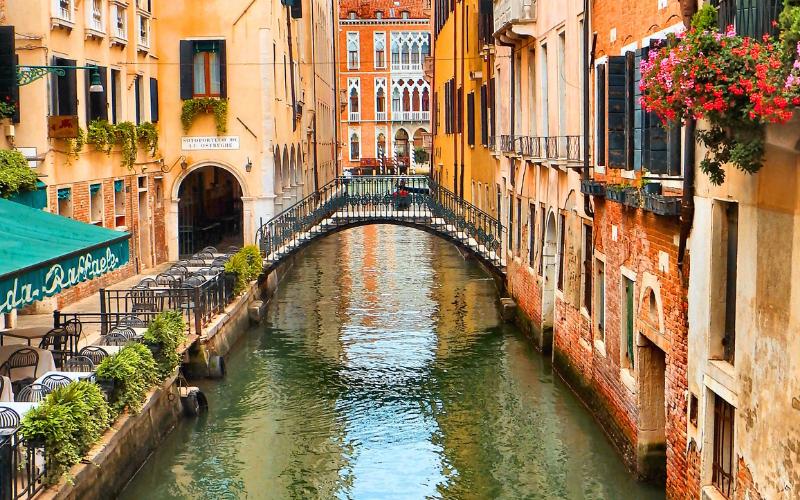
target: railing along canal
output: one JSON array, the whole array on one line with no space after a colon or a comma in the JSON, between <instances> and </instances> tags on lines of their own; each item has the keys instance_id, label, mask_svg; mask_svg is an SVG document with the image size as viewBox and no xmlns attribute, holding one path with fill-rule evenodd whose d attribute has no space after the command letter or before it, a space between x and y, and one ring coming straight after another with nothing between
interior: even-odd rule
<instances>
[{"instance_id":1,"label":"railing along canal","mask_svg":"<svg viewBox=\"0 0 800 500\"><path fill-rule=\"evenodd\" d=\"M37 443L23 440L18 426L20 422L16 422L17 426L0 429L0 500L19 500L31 498L43 488L43 479L46 473L46 462L43 443Z\"/></svg>"},{"instance_id":2,"label":"railing along canal","mask_svg":"<svg viewBox=\"0 0 800 500\"><path fill-rule=\"evenodd\" d=\"M423 226L459 242L498 269L503 267L504 261L499 250L504 229L498 220L462 199L426 176L359 176L346 178L337 178L316 192L280 213L261 227L256 233L256 242L265 258L265 267L270 268L301 247L321 235L345 226L374 222Z\"/></svg>"}]
</instances>

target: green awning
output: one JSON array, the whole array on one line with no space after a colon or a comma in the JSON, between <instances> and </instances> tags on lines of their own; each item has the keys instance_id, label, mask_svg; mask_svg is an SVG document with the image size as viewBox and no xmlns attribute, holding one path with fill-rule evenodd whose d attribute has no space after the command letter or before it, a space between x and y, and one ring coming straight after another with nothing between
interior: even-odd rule
<instances>
[{"instance_id":1,"label":"green awning","mask_svg":"<svg viewBox=\"0 0 800 500\"><path fill-rule=\"evenodd\" d=\"M35 190L23 191L10 195L8 199L11 201L37 209L43 209L47 207L47 187L43 182L39 181L38 182Z\"/></svg>"},{"instance_id":2,"label":"green awning","mask_svg":"<svg viewBox=\"0 0 800 500\"><path fill-rule=\"evenodd\" d=\"M100 276L127 264L129 259L129 239L131 235L62 217L6 200L0 198L0 313L6 313L54 295L77 284Z\"/></svg>"}]
</instances>

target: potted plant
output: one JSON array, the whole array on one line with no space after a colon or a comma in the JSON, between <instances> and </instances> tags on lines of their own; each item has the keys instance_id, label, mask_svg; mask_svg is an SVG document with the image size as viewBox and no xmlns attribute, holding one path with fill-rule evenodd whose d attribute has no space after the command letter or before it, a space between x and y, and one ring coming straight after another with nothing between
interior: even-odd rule
<instances>
[{"instance_id":1,"label":"potted plant","mask_svg":"<svg viewBox=\"0 0 800 500\"><path fill-rule=\"evenodd\" d=\"M614 201L618 203L624 203L625 195L626 191L631 187L626 184L611 184L606 186L605 191L606 198L611 201Z\"/></svg>"},{"instance_id":2,"label":"potted plant","mask_svg":"<svg viewBox=\"0 0 800 500\"><path fill-rule=\"evenodd\" d=\"M596 181L592 179L581 179L581 191L583 194L597 196L605 196L605 186L603 183Z\"/></svg>"}]
</instances>

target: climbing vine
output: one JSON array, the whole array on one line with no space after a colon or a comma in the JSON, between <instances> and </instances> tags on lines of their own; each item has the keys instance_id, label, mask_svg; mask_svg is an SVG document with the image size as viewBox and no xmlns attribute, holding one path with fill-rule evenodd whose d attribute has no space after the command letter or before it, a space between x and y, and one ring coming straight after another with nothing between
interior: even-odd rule
<instances>
[{"instance_id":1,"label":"climbing vine","mask_svg":"<svg viewBox=\"0 0 800 500\"><path fill-rule=\"evenodd\" d=\"M188 132L197 116L201 113L209 113L213 114L217 132L217 135L221 135L227 132L228 101L224 99L208 98L192 98L184 101L181 114L181 122L183 126L184 132Z\"/></svg>"},{"instance_id":2,"label":"climbing vine","mask_svg":"<svg viewBox=\"0 0 800 500\"><path fill-rule=\"evenodd\" d=\"M95 150L103 152L109 156L115 146L119 146L121 151L121 166L131 170L136 160L138 152L138 143L143 142L153 158L158 150L158 131L155 125L149 122L143 123L137 127L132 122L125 122L115 125L105 120L94 120L89 126L84 142L93 145ZM68 142L68 149L67 154L77 156L77 152L83 147L83 142L76 140L72 143ZM79 137L83 132L79 130Z\"/></svg>"},{"instance_id":3,"label":"climbing vine","mask_svg":"<svg viewBox=\"0 0 800 500\"><path fill-rule=\"evenodd\" d=\"M146 149L150 152L150 156L153 158L158 150L158 131L155 125L150 122L145 122L138 126L137 129L138 139L146 144Z\"/></svg>"},{"instance_id":4,"label":"climbing vine","mask_svg":"<svg viewBox=\"0 0 800 500\"><path fill-rule=\"evenodd\" d=\"M79 154L82 150L85 144L87 139L85 131L80 126L78 128L77 138L65 139L66 150L65 151L67 165L71 165L71 158L79 159Z\"/></svg>"}]
</instances>

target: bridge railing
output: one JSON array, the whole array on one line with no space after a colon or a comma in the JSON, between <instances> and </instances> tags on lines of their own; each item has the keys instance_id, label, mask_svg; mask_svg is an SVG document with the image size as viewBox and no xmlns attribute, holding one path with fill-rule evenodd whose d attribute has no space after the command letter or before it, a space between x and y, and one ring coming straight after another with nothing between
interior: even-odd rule
<instances>
[{"instance_id":1,"label":"bridge railing","mask_svg":"<svg viewBox=\"0 0 800 500\"><path fill-rule=\"evenodd\" d=\"M368 221L395 221L424 225L459 241L499 268L504 264L500 249L504 230L499 221L464 200L426 176L354 176L335 179L316 192L283 211L259 228L256 235L256 241L268 265L275 263L315 236L339 226Z\"/></svg>"}]
</instances>

